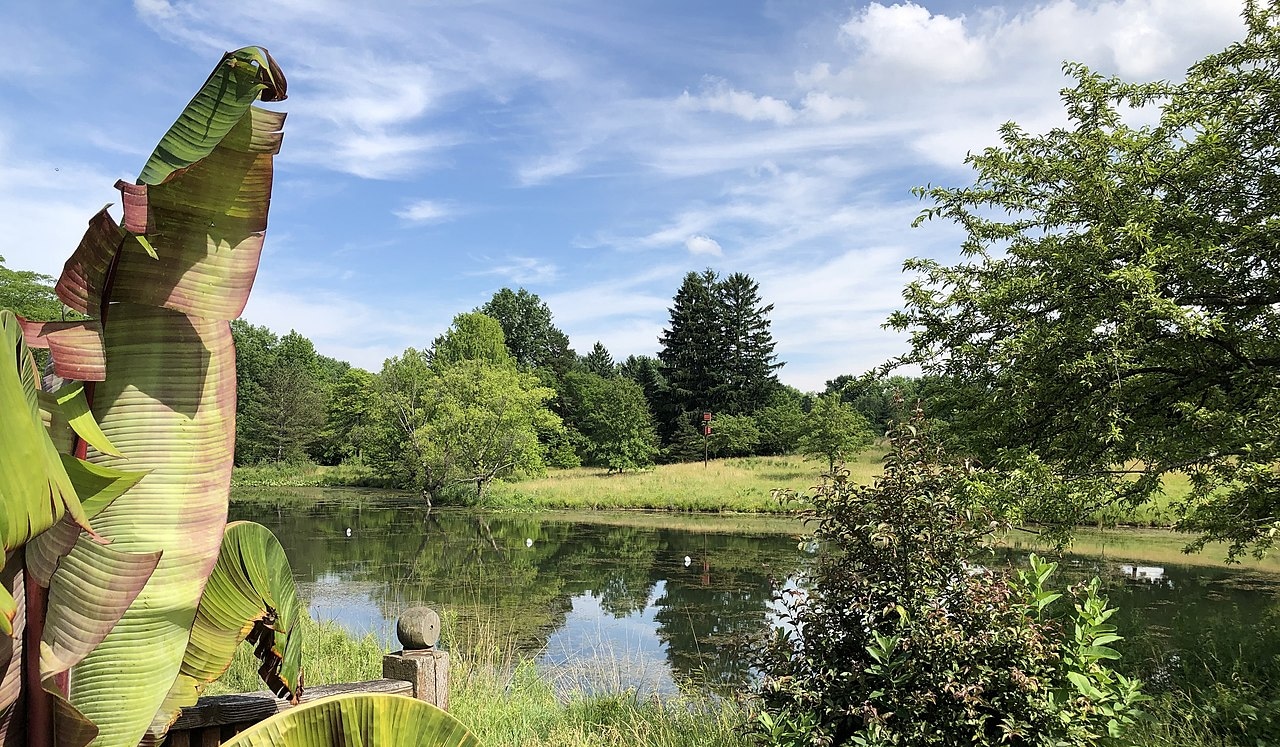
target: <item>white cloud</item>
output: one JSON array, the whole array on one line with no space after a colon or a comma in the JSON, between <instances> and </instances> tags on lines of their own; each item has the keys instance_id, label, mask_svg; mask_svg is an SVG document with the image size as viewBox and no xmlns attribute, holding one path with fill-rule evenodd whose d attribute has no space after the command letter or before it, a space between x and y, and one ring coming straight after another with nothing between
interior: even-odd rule
<instances>
[{"instance_id":1,"label":"white cloud","mask_svg":"<svg viewBox=\"0 0 1280 747\"><path fill-rule=\"evenodd\" d=\"M722 247L717 241L703 234L696 234L689 237L685 240L685 246L692 255L703 255L722 256Z\"/></svg>"},{"instance_id":2,"label":"white cloud","mask_svg":"<svg viewBox=\"0 0 1280 747\"><path fill-rule=\"evenodd\" d=\"M759 96L731 88L723 81L714 81L709 89L693 97L686 89L677 101L677 105L682 108L695 111L726 113L750 122L763 121L781 125L789 124L796 119L797 113L788 102L768 96Z\"/></svg>"},{"instance_id":3,"label":"white cloud","mask_svg":"<svg viewBox=\"0 0 1280 747\"><path fill-rule=\"evenodd\" d=\"M972 80L987 69L987 51L981 40L973 38L968 32L964 16L954 18L941 14L933 14L927 9L911 2L886 6L873 2L841 27L841 32L854 40L863 53L863 61L881 71L900 76L923 74L935 79L950 81Z\"/></svg>"},{"instance_id":4,"label":"white cloud","mask_svg":"<svg viewBox=\"0 0 1280 747\"><path fill-rule=\"evenodd\" d=\"M408 222L421 224L442 222L450 220L456 216L458 212L457 208L451 204L434 200L424 199L413 202L401 210L395 211L395 215Z\"/></svg>"},{"instance_id":5,"label":"white cloud","mask_svg":"<svg viewBox=\"0 0 1280 747\"><path fill-rule=\"evenodd\" d=\"M560 273L556 264L537 258L513 256L501 260L479 259L488 266L484 269L470 273L477 276L496 276L504 278L510 282L521 284L534 284L554 281Z\"/></svg>"}]
</instances>

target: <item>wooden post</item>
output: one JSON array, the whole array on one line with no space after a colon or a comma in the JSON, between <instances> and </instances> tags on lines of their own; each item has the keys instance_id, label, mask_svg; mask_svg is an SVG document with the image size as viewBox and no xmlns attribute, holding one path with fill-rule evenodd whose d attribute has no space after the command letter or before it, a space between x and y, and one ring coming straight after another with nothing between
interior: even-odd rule
<instances>
[{"instance_id":1,"label":"wooden post","mask_svg":"<svg viewBox=\"0 0 1280 747\"><path fill-rule=\"evenodd\" d=\"M439 615L427 607L416 607L403 612L397 623L397 635L404 649L383 656L383 678L404 681L412 684L414 697L448 711L448 683L449 658L448 653L437 649L440 627Z\"/></svg>"}]
</instances>

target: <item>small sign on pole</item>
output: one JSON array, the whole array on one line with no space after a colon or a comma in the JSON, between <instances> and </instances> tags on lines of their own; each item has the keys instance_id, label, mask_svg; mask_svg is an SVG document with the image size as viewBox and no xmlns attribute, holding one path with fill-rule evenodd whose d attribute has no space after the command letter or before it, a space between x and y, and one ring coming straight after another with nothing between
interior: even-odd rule
<instances>
[{"instance_id":1,"label":"small sign on pole","mask_svg":"<svg viewBox=\"0 0 1280 747\"><path fill-rule=\"evenodd\" d=\"M709 459L709 437L712 433L712 428L711 424L712 418L712 413L705 410L702 414L704 445L704 469L707 467Z\"/></svg>"}]
</instances>

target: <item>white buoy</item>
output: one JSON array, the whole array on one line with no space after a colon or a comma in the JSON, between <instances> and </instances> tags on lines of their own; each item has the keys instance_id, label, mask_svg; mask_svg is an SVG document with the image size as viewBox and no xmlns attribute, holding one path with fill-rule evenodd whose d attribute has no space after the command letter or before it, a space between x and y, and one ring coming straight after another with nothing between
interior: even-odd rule
<instances>
[{"instance_id":1,"label":"white buoy","mask_svg":"<svg viewBox=\"0 0 1280 747\"><path fill-rule=\"evenodd\" d=\"M686 555L684 558L684 562L683 563L685 567L689 567L691 565L692 561L691 557Z\"/></svg>"},{"instance_id":2,"label":"white buoy","mask_svg":"<svg viewBox=\"0 0 1280 747\"><path fill-rule=\"evenodd\" d=\"M527 538L525 542L525 544L527 548L531 548L533 545L533 541L531 538Z\"/></svg>"},{"instance_id":3,"label":"white buoy","mask_svg":"<svg viewBox=\"0 0 1280 747\"><path fill-rule=\"evenodd\" d=\"M351 537L352 535L352 529L348 526L345 533L347 537Z\"/></svg>"}]
</instances>

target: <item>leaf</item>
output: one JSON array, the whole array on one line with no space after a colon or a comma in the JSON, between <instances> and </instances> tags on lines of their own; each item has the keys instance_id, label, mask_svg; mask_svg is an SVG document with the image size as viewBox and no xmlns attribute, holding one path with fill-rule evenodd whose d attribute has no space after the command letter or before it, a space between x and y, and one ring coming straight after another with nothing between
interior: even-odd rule
<instances>
[{"instance_id":1,"label":"leaf","mask_svg":"<svg viewBox=\"0 0 1280 747\"><path fill-rule=\"evenodd\" d=\"M1067 672L1067 677L1076 687L1080 693L1093 700L1100 700L1105 698L1105 694L1092 684L1089 678L1078 672Z\"/></svg>"},{"instance_id":2,"label":"leaf","mask_svg":"<svg viewBox=\"0 0 1280 747\"><path fill-rule=\"evenodd\" d=\"M1105 646L1094 645L1083 648L1081 652L1082 655L1094 659L1121 659L1121 654L1113 649Z\"/></svg>"},{"instance_id":3,"label":"leaf","mask_svg":"<svg viewBox=\"0 0 1280 747\"><path fill-rule=\"evenodd\" d=\"M327 747L339 745L359 745L363 747L481 747L481 741L453 716L427 703L406 696L354 693L317 700L276 715L252 727L225 743L224 747Z\"/></svg>"},{"instance_id":4,"label":"leaf","mask_svg":"<svg viewBox=\"0 0 1280 747\"><path fill-rule=\"evenodd\" d=\"M127 234L116 223L105 207L90 219L88 227L78 246L66 263L54 290L61 301L70 308L82 314L97 316L100 312L107 273Z\"/></svg>"},{"instance_id":5,"label":"leaf","mask_svg":"<svg viewBox=\"0 0 1280 747\"><path fill-rule=\"evenodd\" d=\"M78 436L98 451L111 456L122 457L102 432L89 409L83 381L72 381L63 386L56 394L56 401L71 427Z\"/></svg>"},{"instance_id":6,"label":"leaf","mask_svg":"<svg viewBox=\"0 0 1280 747\"><path fill-rule=\"evenodd\" d=\"M248 47L227 53L161 140L143 168L138 180L141 185L158 185L167 182L180 172L206 158L233 127L237 125L250 105L260 98L266 101L284 100L287 84L280 70L264 49Z\"/></svg>"},{"instance_id":7,"label":"leaf","mask_svg":"<svg viewBox=\"0 0 1280 747\"><path fill-rule=\"evenodd\" d=\"M28 347L44 349L49 349L54 366L54 373L59 377L84 381L102 381L106 376L100 324L94 320L63 322L34 322L19 318Z\"/></svg>"},{"instance_id":8,"label":"leaf","mask_svg":"<svg viewBox=\"0 0 1280 747\"><path fill-rule=\"evenodd\" d=\"M34 367L16 316L7 310L0 310L0 399L0 535L6 555L58 522L64 514L70 514L81 527L88 528L88 520L63 463L45 429L39 409L34 376ZM17 607L16 601L5 588L0 587L0 632L11 636Z\"/></svg>"},{"instance_id":9,"label":"leaf","mask_svg":"<svg viewBox=\"0 0 1280 747\"><path fill-rule=\"evenodd\" d=\"M122 550L163 554L150 580L111 632L71 670L71 703L101 728L100 745L136 745L168 693L180 666L204 583L215 562L227 510L234 435L234 352L227 322L203 320L168 310L113 303L106 335L107 357L112 376L96 386L93 409L103 433L128 460L95 452L89 456L95 467L139 469L151 474L108 505L94 519L95 528Z\"/></svg>"},{"instance_id":10,"label":"leaf","mask_svg":"<svg viewBox=\"0 0 1280 747\"><path fill-rule=\"evenodd\" d=\"M251 522L234 522L227 526L216 564L206 585L177 680L159 711L149 733L162 735L181 709L195 703L206 685L221 676L230 665L236 649L246 639L257 644L256 651L263 664L259 671L268 687L282 697L288 695L296 702L301 693L302 637L292 635L302 613L289 564L280 543L265 527Z\"/></svg>"}]
</instances>

